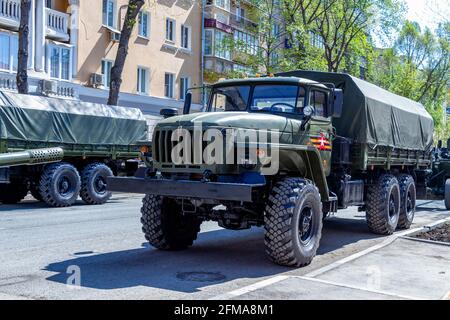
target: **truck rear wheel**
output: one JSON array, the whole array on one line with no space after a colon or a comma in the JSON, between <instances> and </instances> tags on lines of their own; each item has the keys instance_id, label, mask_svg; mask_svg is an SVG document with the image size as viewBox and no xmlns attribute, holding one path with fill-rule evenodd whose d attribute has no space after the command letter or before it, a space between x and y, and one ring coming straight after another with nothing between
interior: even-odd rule
<instances>
[{"instance_id":1,"label":"truck rear wheel","mask_svg":"<svg viewBox=\"0 0 450 320\"><path fill-rule=\"evenodd\" d=\"M43 201L49 205L55 207L67 207L74 204L78 197L81 185L80 177L76 168L70 164L66 163L57 163L46 166L40 180L39 186L39 190Z\"/></svg>"},{"instance_id":2,"label":"truck rear wheel","mask_svg":"<svg viewBox=\"0 0 450 320\"><path fill-rule=\"evenodd\" d=\"M385 174L378 179L376 184L370 186L367 195L367 205L366 218L369 229L375 234L384 235L389 235L393 234L397 227L400 213L400 188L398 180L393 175Z\"/></svg>"},{"instance_id":3,"label":"truck rear wheel","mask_svg":"<svg viewBox=\"0 0 450 320\"><path fill-rule=\"evenodd\" d=\"M93 205L98 205L106 203L112 196L111 192L107 191L106 186L106 181L107 177L113 176L112 170L106 165L102 163L93 163L86 166L81 173L81 188L80 195L83 201L88 204Z\"/></svg>"},{"instance_id":4,"label":"truck rear wheel","mask_svg":"<svg viewBox=\"0 0 450 320\"><path fill-rule=\"evenodd\" d=\"M294 267L302 267L311 263L317 252L322 234L323 218L321 198L318 189L311 183L303 179L295 178L286 178L275 185L272 190L269 197L265 212L265 244L266 252L272 261L280 265Z\"/></svg>"},{"instance_id":5,"label":"truck rear wheel","mask_svg":"<svg viewBox=\"0 0 450 320\"><path fill-rule=\"evenodd\" d=\"M13 182L9 184L0 184L0 201L4 204L16 204L20 202L27 196L28 192L28 188L27 184L22 183L18 182Z\"/></svg>"},{"instance_id":6,"label":"truck rear wheel","mask_svg":"<svg viewBox=\"0 0 450 320\"><path fill-rule=\"evenodd\" d=\"M36 182L32 182L30 186L30 192L33 197L38 201L43 201L40 192L39 186L39 182L35 183Z\"/></svg>"},{"instance_id":7,"label":"truck rear wheel","mask_svg":"<svg viewBox=\"0 0 450 320\"><path fill-rule=\"evenodd\" d=\"M397 229L409 229L413 222L415 214L416 204L416 191L415 182L412 176L404 174L398 176L399 186L400 184L401 206L398 224Z\"/></svg>"},{"instance_id":8,"label":"truck rear wheel","mask_svg":"<svg viewBox=\"0 0 450 320\"><path fill-rule=\"evenodd\" d=\"M450 179L447 179L445 185L445 206L447 210L450 210Z\"/></svg>"},{"instance_id":9,"label":"truck rear wheel","mask_svg":"<svg viewBox=\"0 0 450 320\"><path fill-rule=\"evenodd\" d=\"M142 228L146 238L152 246L162 250L182 250L192 246L200 230L201 221L194 216L188 215L183 215L180 204L179 206L174 199L152 195L146 195L143 201L143 205L141 210L142 216L141 220Z\"/></svg>"}]
</instances>

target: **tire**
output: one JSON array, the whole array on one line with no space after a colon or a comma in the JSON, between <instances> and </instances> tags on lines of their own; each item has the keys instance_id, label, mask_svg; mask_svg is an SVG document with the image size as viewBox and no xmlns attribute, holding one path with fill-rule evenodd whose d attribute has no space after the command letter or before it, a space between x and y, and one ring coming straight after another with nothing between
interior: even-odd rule
<instances>
[{"instance_id":1,"label":"tire","mask_svg":"<svg viewBox=\"0 0 450 320\"><path fill-rule=\"evenodd\" d=\"M373 233L381 235L389 235L393 234L397 227L400 213L400 188L398 180L393 175L385 174L380 177L377 183L369 187L367 197L367 205L366 218L369 229Z\"/></svg>"},{"instance_id":2,"label":"tire","mask_svg":"<svg viewBox=\"0 0 450 320\"><path fill-rule=\"evenodd\" d=\"M27 184L17 182L13 182L9 184L0 184L0 201L4 204L15 204L19 203L27 196L28 192L28 188Z\"/></svg>"},{"instance_id":3,"label":"tire","mask_svg":"<svg viewBox=\"0 0 450 320\"><path fill-rule=\"evenodd\" d=\"M146 240L154 247L161 250L182 250L192 246L200 230L201 221L197 217L189 215L183 215L181 208L173 199L152 195L146 195L143 201L143 205L141 210L142 216L141 221Z\"/></svg>"},{"instance_id":4,"label":"tire","mask_svg":"<svg viewBox=\"0 0 450 320\"><path fill-rule=\"evenodd\" d=\"M100 205L105 203L112 197L112 193L106 190L106 178L112 176L113 176L113 172L107 165L100 163L93 163L86 166L81 173L81 188L80 195L82 199L86 204L93 205Z\"/></svg>"},{"instance_id":5,"label":"tire","mask_svg":"<svg viewBox=\"0 0 450 320\"><path fill-rule=\"evenodd\" d=\"M447 210L450 210L450 179L447 179L445 185L445 206Z\"/></svg>"},{"instance_id":6,"label":"tire","mask_svg":"<svg viewBox=\"0 0 450 320\"><path fill-rule=\"evenodd\" d=\"M78 197L80 191L81 185L80 177L76 168L70 164L66 163L56 163L46 166L39 182L39 189L42 200L50 206L57 207L68 207L74 204Z\"/></svg>"},{"instance_id":7,"label":"tire","mask_svg":"<svg viewBox=\"0 0 450 320\"><path fill-rule=\"evenodd\" d=\"M318 189L311 182L298 178L286 178L275 185L272 190L268 199L265 212L265 246L266 252L272 261L279 265L291 267L303 267L310 264L315 256L322 236L323 216L321 198ZM300 223L302 223L303 230Z\"/></svg>"},{"instance_id":8,"label":"tire","mask_svg":"<svg viewBox=\"0 0 450 320\"><path fill-rule=\"evenodd\" d=\"M400 187L401 204L400 209L399 219L397 229L410 229L414 219L416 207L416 197L417 199L415 182L412 176L403 174L397 177Z\"/></svg>"}]
</instances>

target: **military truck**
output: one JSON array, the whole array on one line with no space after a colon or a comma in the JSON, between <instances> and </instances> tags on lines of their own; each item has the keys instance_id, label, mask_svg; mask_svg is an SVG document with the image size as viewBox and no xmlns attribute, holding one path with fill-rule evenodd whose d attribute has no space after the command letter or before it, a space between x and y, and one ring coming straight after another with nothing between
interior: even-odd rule
<instances>
[{"instance_id":1,"label":"military truck","mask_svg":"<svg viewBox=\"0 0 450 320\"><path fill-rule=\"evenodd\" d=\"M427 181L427 185L431 190L427 198L442 200L443 198L446 208L446 209L450 210L450 137L447 141L447 144L444 148L442 141L439 141L437 147L433 151L433 160L432 173Z\"/></svg>"},{"instance_id":2,"label":"military truck","mask_svg":"<svg viewBox=\"0 0 450 320\"><path fill-rule=\"evenodd\" d=\"M354 205L366 213L368 229L378 235L390 235L397 229L408 229L413 222L417 194L426 192L425 179L430 169L434 122L421 104L393 94L369 83L346 74L296 71L277 76L223 81L212 86L208 104L204 113L189 114L189 98L185 104L184 115L170 117L157 125L153 137L152 159L148 159L149 169L145 178L108 178L108 190L144 194L141 220L145 236L151 245L162 250L184 249L192 245L203 221L217 221L221 227L234 230L246 229L252 226L265 226L265 251L275 263L286 266L300 267L308 265L315 256L320 243L324 217ZM245 150L245 157L239 160L234 149L226 147L223 153L236 161L231 164L189 161L195 154L195 146L178 153L174 151L186 138L179 139L179 132L186 128L195 141L195 130L201 123L204 134L200 144L200 152L208 153L209 139L204 139L208 130L223 133L223 140L235 140L234 132L273 133L270 138L258 140L257 147L250 138L236 145ZM267 160L255 162L252 153ZM166 116L174 115L173 111L162 110ZM280 154L278 160L272 156L276 151ZM181 154L182 162L174 157Z\"/></svg>"},{"instance_id":3,"label":"military truck","mask_svg":"<svg viewBox=\"0 0 450 320\"><path fill-rule=\"evenodd\" d=\"M136 143L141 140L147 140L147 124L141 112L137 109L123 108L41 96L25 95L9 92L0 92L0 201L4 204L14 204L20 202L30 191L34 198L54 207L70 207L80 195L85 203L92 205L105 203L112 195L106 189L106 177L114 175L133 175L137 168L141 147Z\"/></svg>"}]
</instances>

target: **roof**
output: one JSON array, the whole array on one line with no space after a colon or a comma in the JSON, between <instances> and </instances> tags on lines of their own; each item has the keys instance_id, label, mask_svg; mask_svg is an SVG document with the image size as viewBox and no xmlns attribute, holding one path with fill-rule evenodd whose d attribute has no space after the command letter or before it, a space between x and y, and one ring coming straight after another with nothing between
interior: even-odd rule
<instances>
[{"instance_id":1,"label":"roof","mask_svg":"<svg viewBox=\"0 0 450 320\"><path fill-rule=\"evenodd\" d=\"M214 86L219 86L239 85L250 84L273 83L285 83L292 84L299 85L297 84L313 85L317 85L325 87L325 86L316 81L304 78L294 77L259 77L255 78L235 79L224 80L219 82Z\"/></svg>"}]
</instances>

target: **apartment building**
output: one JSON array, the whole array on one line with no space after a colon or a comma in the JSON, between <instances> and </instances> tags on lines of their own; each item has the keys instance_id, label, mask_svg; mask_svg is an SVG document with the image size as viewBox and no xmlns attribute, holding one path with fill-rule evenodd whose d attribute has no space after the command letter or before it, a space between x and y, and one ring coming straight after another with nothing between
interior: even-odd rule
<instances>
[{"instance_id":1,"label":"apartment building","mask_svg":"<svg viewBox=\"0 0 450 320\"><path fill-rule=\"evenodd\" d=\"M253 73L253 70L249 69L245 63L246 55L256 55L258 50L257 23L252 20L255 9L254 5L251 1L239 0L206 0L204 7L204 79L205 83L212 83L233 71L240 71L249 73Z\"/></svg>"},{"instance_id":2,"label":"apartment building","mask_svg":"<svg viewBox=\"0 0 450 320\"><path fill-rule=\"evenodd\" d=\"M111 70L116 56L121 29L127 9L128 0L33 0L29 24L30 28L29 61L30 92L44 92L50 95L93 102L106 103ZM200 86L202 81L201 54L202 6L201 1L148 1L142 9L130 40L129 53L123 72L123 81L119 103L124 106L139 107L147 115L158 115L161 108L170 107L182 107L186 89L192 87ZM17 68L18 29L20 18L20 0L0 0L0 88L16 90L15 75ZM193 102L199 102L199 96L195 96Z\"/></svg>"}]
</instances>

